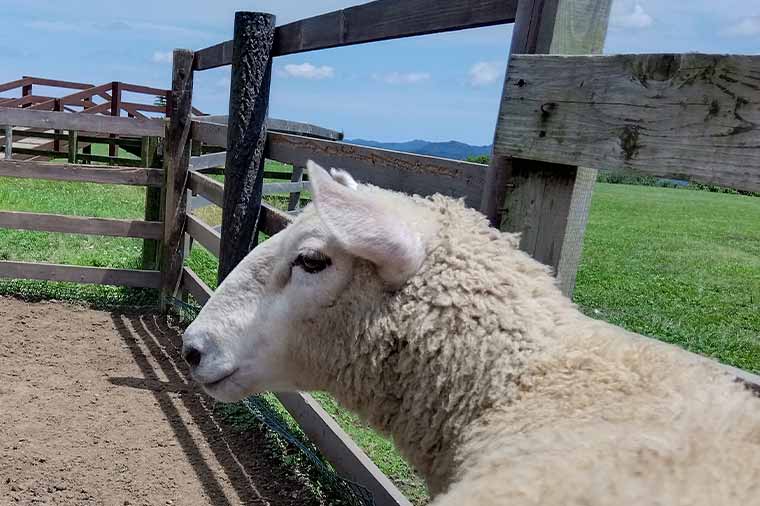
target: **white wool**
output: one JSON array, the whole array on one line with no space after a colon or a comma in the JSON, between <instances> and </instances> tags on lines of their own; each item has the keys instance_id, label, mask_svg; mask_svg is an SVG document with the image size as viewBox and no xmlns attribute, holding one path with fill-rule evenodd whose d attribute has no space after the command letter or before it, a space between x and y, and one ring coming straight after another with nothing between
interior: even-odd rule
<instances>
[{"instance_id":1,"label":"white wool","mask_svg":"<svg viewBox=\"0 0 760 506\"><path fill-rule=\"evenodd\" d=\"M392 436L402 452L425 478L439 505L604 505L635 504L744 505L760 503L760 402L715 364L670 346L585 317L558 289L548 269L519 250L517 236L492 230L480 213L465 208L462 202L440 196L422 199L357 184L344 172L331 177L314 165L309 174L315 185L315 202L275 240L253 251L221 286L185 335L186 343L204 347L208 360L193 372L200 381L209 382L233 371L231 379L207 389L215 397L228 401L267 389L327 390L379 430ZM331 265L316 274L302 271L297 255L315 249L331 259Z\"/></svg>"}]
</instances>

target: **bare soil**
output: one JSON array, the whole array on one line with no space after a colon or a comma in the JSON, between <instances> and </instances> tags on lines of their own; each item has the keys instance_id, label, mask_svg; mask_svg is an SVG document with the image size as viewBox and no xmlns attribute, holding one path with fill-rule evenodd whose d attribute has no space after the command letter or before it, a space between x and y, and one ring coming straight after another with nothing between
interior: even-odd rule
<instances>
[{"instance_id":1,"label":"bare soil","mask_svg":"<svg viewBox=\"0 0 760 506\"><path fill-rule=\"evenodd\" d=\"M266 450L263 433L251 432L241 433L224 426L213 414L213 401L197 390L190 380L184 362L179 358L180 334L157 315L98 311L74 305L48 302L34 303L0 297L0 505L220 505L252 504L293 505L316 504L314 496L298 478L287 473Z\"/></svg>"}]
</instances>

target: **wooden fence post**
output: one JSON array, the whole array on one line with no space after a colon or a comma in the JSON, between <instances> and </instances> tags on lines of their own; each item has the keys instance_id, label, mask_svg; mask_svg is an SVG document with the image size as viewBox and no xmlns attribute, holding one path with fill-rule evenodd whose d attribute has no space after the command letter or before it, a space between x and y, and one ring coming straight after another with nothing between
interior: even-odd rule
<instances>
[{"instance_id":1,"label":"wooden fence post","mask_svg":"<svg viewBox=\"0 0 760 506\"><path fill-rule=\"evenodd\" d=\"M163 163L158 154L159 137L143 137L141 144L141 156L142 166L146 168L161 168ZM145 221L159 221L162 219L161 214L162 205L161 203L162 189L155 187L146 187L145 210ZM143 241L142 254L142 268L146 270L156 269L158 265L159 246L160 242L155 240L147 239Z\"/></svg>"},{"instance_id":2,"label":"wooden fence post","mask_svg":"<svg viewBox=\"0 0 760 506\"><path fill-rule=\"evenodd\" d=\"M495 150L491 159L481 209L495 225L499 225L502 230L521 233L521 248L538 260L554 268L563 292L572 297L597 170L515 159L501 155ZM511 46L511 54L585 54L602 53L612 0L521 0L518 5ZM507 111L501 110L499 116L498 130Z\"/></svg>"},{"instance_id":3,"label":"wooden fence post","mask_svg":"<svg viewBox=\"0 0 760 506\"><path fill-rule=\"evenodd\" d=\"M291 192L289 199L288 207L288 211L293 211L299 208L301 192ZM291 182L301 182L303 179L304 167L302 166L294 165L291 180Z\"/></svg>"},{"instance_id":4,"label":"wooden fence post","mask_svg":"<svg viewBox=\"0 0 760 506\"><path fill-rule=\"evenodd\" d=\"M4 156L6 160L11 160L12 158L13 131L13 127L11 125L7 125L4 127L5 137L5 152Z\"/></svg>"},{"instance_id":5,"label":"wooden fence post","mask_svg":"<svg viewBox=\"0 0 760 506\"><path fill-rule=\"evenodd\" d=\"M77 163L78 141L78 130L69 130L68 135L68 162L73 164Z\"/></svg>"},{"instance_id":6,"label":"wooden fence post","mask_svg":"<svg viewBox=\"0 0 760 506\"><path fill-rule=\"evenodd\" d=\"M227 154L225 168L225 185L221 243L218 279L222 281L256 244L256 231L261 203L265 158L264 153L267 133L266 124L272 65L272 51L275 27L275 17L271 14L247 12L236 12L235 20L227 140Z\"/></svg>"},{"instance_id":7,"label":"wooden fence post","mask_svg":"<svg viewBox=\"0 0 760 506\"><path fill-rule=\"evenodd\" d=\"M164 188L164 229L161 259L161 273L160 306L162 311L167 311L179 290L183 265L183 239L186 222L186 204L185 193L187 184L190 155L191 116L193 88L193 51L178 48L173 54L172 89L172 102L170 118L166 127L164 154L164 166L166 182Z\"/></svg>"},{"instance_id":8,"label":"wooden fence post","mask_svg":"<svg viewBox=\"0 0 760 506\"><path fill-rule=\"evenodd\" d=\"M111 116L120 116L121 106L121 82L112 82L111 110L110 112ZM118 154L118 146L113 142L109 144L109 156L114 157ZM119 137L113 134L109 136L113 139Z\"/></svg>"}]
</instances>

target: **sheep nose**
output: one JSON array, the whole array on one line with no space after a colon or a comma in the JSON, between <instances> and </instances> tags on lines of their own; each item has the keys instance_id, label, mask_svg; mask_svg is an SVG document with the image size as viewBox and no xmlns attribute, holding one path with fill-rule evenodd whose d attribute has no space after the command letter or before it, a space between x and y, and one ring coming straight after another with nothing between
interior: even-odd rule
<instances>
[{"instance_id":1,"label":"sheep nose","mask_svg":"<svg viewBox=\"0 0 760 506\"><path fill-rule=\"evenodd\" d=\"M182 352L183 357L192 369L198 367L202 359L202 353L196 348L190 345L184 345Z\"/></svg>"}]
</instances>

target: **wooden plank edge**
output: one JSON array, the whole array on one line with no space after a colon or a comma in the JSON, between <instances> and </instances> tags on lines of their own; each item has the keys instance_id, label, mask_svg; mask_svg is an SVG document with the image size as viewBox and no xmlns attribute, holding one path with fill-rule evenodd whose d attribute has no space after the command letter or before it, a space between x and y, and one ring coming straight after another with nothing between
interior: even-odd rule
<instances>
[{"instance_id":1,"label":"wooden plank edge","mask_svg":"<svg viewBox=\"0 0 760 506\"><path fill-rule=\"evenodd\" d=\"M46 263L39 263L15 261L0 261L0 278L23 279L28 279L89 284L95 284L157 289L160 285L161 271L77 266Z\"/></svg>"},{"instance_id":2,"label":"wooden plank edge","mask_svg":"<svg viewBox=\"0 0 760 506\"><path fill-rule=\"evenodd\" d=\"M221 237L220 233L204 222L192 215L187 215L187 227L186 232L194 239L218 258L220 253Z\"/></svg>"},{"instance_id":3,"label":"wooden plank edge","mask_svg":"<svg viewBox=\"0 0 760 506\"><path fill-rule=\"evenodd\" d=\"M53 232L120 237L125 237L160 240L162 236L163 222L107 218L73 216L43 213L11 211L0 211L0 228Z\"/></svg>"},{"instance_id":4,"label":"wooden plank edge","mask_svg":"<svg viewBox=\"0 0 760 506\"><path fill-rule=\"evenodd\" d=\"M213 294L213 290L191 269L187 266L183 267L182 280L182 288L195 298L199 305L204 306Z\"/></svg>"},{"instance_id":5,"label":"wooden plank edge","mask_svg":"<svg viewBox=\"0 0 760 506\"><path fill-rule=\"evenodd\" d=\"M368 489L372 494L376 504L406 506L412 506L401 492L365 453L310 394L297 392L282 392L274 394L297 422L309 439L314 442L319 449L340 475Z\"/></svg>"},{"instance_id":6,"label":"wooden plank edge","mask_svg":"<svg viewBox=\"0 0 760 506\"><path fill-rule=\"evenodd\" d=\"M37 179L61 181L67 181L88 182L104 184L118 184L138 186L148 186L161 187L164 183L163 169L152 169L112 166L99 168L91 165L65 164L46 162L11 160L0 160L0 177L13 177L27 179Z\"/></svg>"},{"instance_id":7,"label":"wooden plank edge","mask_svg":"<svg viewBox=\"0 0 760 506\"><path fill-rule=\"evenodd\" d=\"M15 108L1 108L0 113L0 125L8 125L38 128L65 130L72 130L123 135L164 137L164 119L142 119L97 115L90 115L74 114L66 112L44 111Z\"/></svg>"},{"instance_id":8,"label":"wooden plank edge","mask_svg":"<svg viewBox=\"0 0 760 506\"><path fill-rule=\"evenodd\" d=\"M266 202L262 202L261 211L258 227L259 227L259 231L269 236L271 236L285 229L288 225L294 221L294 217L285 212L275 208Z\"/></svg>"},{"instance_id":9,"label":"wooden plank edge","mask_svg":"<svg viewBox=\"0 0 760 506\"><path fill-rule=\"evenodd\" d=\"M205 198L219 207L223 207L224 202L223 198L224 188L223 184L205 175L198 172L191 171L188 184L190 189L195 193Z\"/></svg>"}]
</instances>

